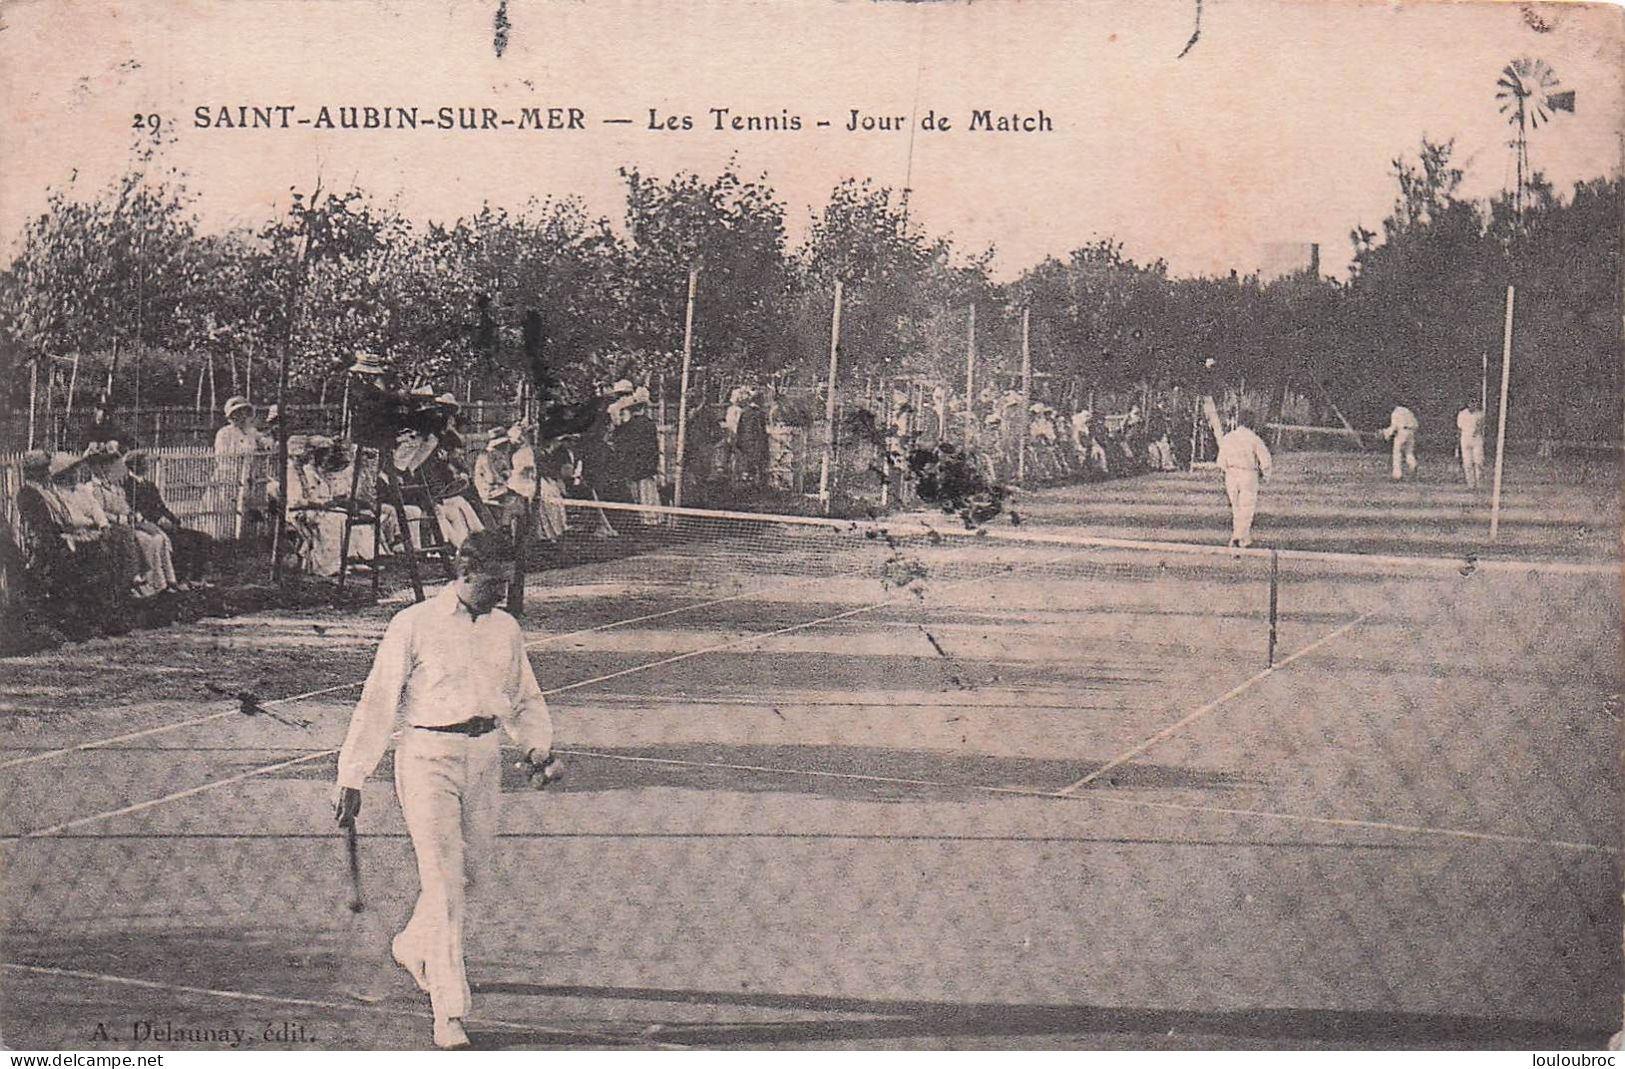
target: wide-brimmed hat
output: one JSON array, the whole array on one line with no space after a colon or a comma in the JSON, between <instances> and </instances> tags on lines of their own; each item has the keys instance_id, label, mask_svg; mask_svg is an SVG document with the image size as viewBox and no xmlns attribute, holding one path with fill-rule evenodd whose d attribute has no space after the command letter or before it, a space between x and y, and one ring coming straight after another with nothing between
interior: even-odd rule
<instances>
[{"instance_id":1,"label":"wide-brimmed hat","mask_svg":"<svg viewBox=\"0 0 1625 1069\"><path fill-rule=\"evenodd\" d=\"M460 411L461 405L454 395L449 392L438 395L435 399L436 403Z\"/></svg>"},{"instance_id":2,"label":"wide-brimmed hat","mask_svg":"<svg viewBox=\"0 0 1625 1069\"><path fill-rule=\"evenodd\" d=\"M75 454L64 452L59 452L52 455L49 462L49 472L51 477L56 477L75 469L80 463L82 458Z\"/></svg>"},{"instance_id":3,"label":"wide-brimmed hat","mask_svg":"<svg viewBox=\"0 0 1625 1069\"><path fill-rule=\"evenodd\" d=\"M244 409L253 409L252 403L242 396L233 396L224 403L223 410L226 418L230 419L235 413Z\"/></svg>"},{"instance_id":4,"label":"wide-brimmed hat","mask_svg":"<svg viewBox=\"0 0 1625 1069\"><path fill-rule=\"evenodd\" d=\"M358 351L355 356L355 360L348 370L350 373L361 374L383 375L386 370L379 355L365 351Z\"/></svg>"},{"instance_id":5,"label":"wide-brimmed hat","mask_svg":"<svg viewBox=\"0 0 1625 1069\"><path fill-rule=\"evenodd\" d=\"M622 395L631 394L634 390L634 384L629 380L625 379L621 379L614 382L608 389L608 393L616 395Z\"/></svg>"}]
</instances>

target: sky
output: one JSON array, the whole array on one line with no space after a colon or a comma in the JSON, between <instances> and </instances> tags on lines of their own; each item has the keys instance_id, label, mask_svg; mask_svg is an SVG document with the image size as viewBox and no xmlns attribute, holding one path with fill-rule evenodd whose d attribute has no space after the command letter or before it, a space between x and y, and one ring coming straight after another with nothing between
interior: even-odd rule
<instances>
[{"instance_id":1,"label":"sky","mask_svg":"<svg viewBox=\"0 0 1625 1069\"><path fill-rule=\"evenodd\" d=\"M683 169L713 176L733 157L746 175L764 174L788 207L793 240L836 183L848 175L910 190L914 218L969 251L994 246L999 277L1106 236L1143 261L1162 257L1179 276L1254 270L1281 242L1319 242L1328 274L1345 270L1353 225L1378 229L1395 196L1392 159L1415 152L1421 138L1455 139L1469 196L1491 196L1511 183L1510 129L1493 96L1501 68L1519 55L1544 59L1577 98L1577 111L1531 134L1532 162L1558 185L1619 172L1625 115L1625 9L1607 5L1289 0L1204 0L1199 40L1179 59L1196 21L1196 0L986 0L931 3L506 0L507 42L499 57L493 37L498 0L168 0L164 3L14 0L0 7L0 248L14 251L25 220L42 209L50 186L96 191L128 167L136 115L159 115L170 141L164 160L185 173L205 229L261 225L286 208L291 189L360 187L418 220L451 220L489 202L517 208L529 197L580 195L594 213L620 218L623 165L661 176ZM317 117L320 106L492 107L505 119L528 107L581 108L585 130L439 130L197 129L195 108L292 105L294 117ZM801 131L714 131L710 109L802 119ZM966 130L973 109L1049 119L1051 130L1007 133ZM902 119L903 130L846 132L851 109ZM650 111L693 118L694 130L649 130ZM919 129L928 111L951 119L948 132Z\"/></svg>"}]
</instances>

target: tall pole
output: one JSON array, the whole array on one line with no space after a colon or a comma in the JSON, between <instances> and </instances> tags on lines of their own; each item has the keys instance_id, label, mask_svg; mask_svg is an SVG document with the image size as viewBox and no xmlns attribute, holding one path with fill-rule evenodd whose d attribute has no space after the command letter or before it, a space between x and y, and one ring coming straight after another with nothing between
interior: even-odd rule
<instances>
[{"instance_id":1,"label":"tall pole","mask_svg":"<svg viewBox=\"0 0 1625 1069\"><path fill-rule=\"evenodd\" d=\"M36 439L36 409L38 386L39 356L30 362L29 383L28 438L28 449L34 449Z\"/></svg>"},{"instance_id":2,"label":"tall pole","mask_svg":"<svg viewBox=\"0 0 1625 1069\"><path fill-rule=\"evenodd\" d=\"M965 384L965 443L968 449L973 440L975 416L974 401L974 373L976 357L976 306L973 302L969 307L967 338L967 354Z\"/></svg>"},{"instance_id":3,"label":"tall pole","mask_svg":"<svg viewBox=\"0 0 1625 1069\"><path fill-rule=\"evenodd\" d=\"M1487 349L1483 349L1481 353L1481 384L1480 407L1481 412L1487 409L1488 356Z\"/></svg>"},{"instance_id":4,"label":"tall pole","mask_svg":"<svg viewBox=\"0 0 1625 1069\"><path fill-rule=\"evenodd\" d=\"M1031 359L1029 339L1030 327L1030 307L1024 307L1022 311L1021 343L1022 407L1017 426L1020 433L1017 439L1017 478L1018 484L1024 481L1029 434L1031 395Z\"/></svg>"},{"instance_id":5,"label":"tall pole","mask_svg":"<svg viewBox=\"0 0 1625 1069\"><path fill-rule=\"evenodd\" d=\"M826 403L826 439L821 463L819 496L822 511L826 513L830 510L830 487L836 432L836 388L838 377L838 365L841 317L843 297L843 283L838 280L835 285L832 319L829 368Z\"/></svg>"},{"instance_id":6,"label":"tall pole","mask_svg":"<svg viewBox=\"0 0 1625 1069\"><path fill-rule=\"evenodd\" d=\"M73 405L76 392L80 361L80 354L77 350L74 354L66 404L65 421L71 422Z\"/></svg>"},{"instance_id":7,"label":"tall pole","mask_svg":"<svg viewBox=\"0 0 1625 1069\"><path fill-rule=\"evenodd\" d=\"M281 340L276 401L281 414L276 425L275 480L279 487L279 494L273 514L272 543L272 584L279 584L282 576L283 534L287 519L287 500L289 495L288 460L288 427L290 420L286 415L290 354L312 240L308 215L317 205L321 187L319 178L309 200L306 216L301 219L302 244L286 305L286 330ZM413 535L402 513L401 533L407 554L413 553ZM250 350L248 366L251 384L252 358ZM358 447L355 463L359 471L360 452ZM384 456L380 461L381 466L390 463ZM410 562L416 583L415 563ZM379 501L378 506L381 512L384 503Z\"/></svg>"},{"instance_id":8,"label":"tall pole","mask_svg":"<svg viewBox=\"0 0 1625 1069\"><path fill-rule=\"evenodd\" d=\"M694 309L697 291L698 269L691 269L688 280L683 349L678 405L678 417L675 461L673 467L673 500L675 505L682 506L686 449L687 401L691 371Z\"/></svg>"},{"instance_id":9,"label":"tall pole","mask_svg":"<svg viewBox=\"0 0 1625 1069\"><path fill-rule=\"evenodd\" d=\"M1490 533L1490 541L1495 541L1498 535L1507 411L1514 314L1514 287L1510 284L1507 288L1504 333L1503 356L1501 375L1495 466L1493 481Z\"/></svg>"}]
</instances>

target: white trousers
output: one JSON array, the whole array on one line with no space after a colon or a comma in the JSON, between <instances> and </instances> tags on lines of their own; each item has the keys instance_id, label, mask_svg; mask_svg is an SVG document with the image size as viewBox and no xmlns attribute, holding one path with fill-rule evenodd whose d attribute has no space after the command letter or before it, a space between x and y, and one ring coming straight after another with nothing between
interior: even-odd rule
<instances>
[{"instance_id":1,"label":"white trousers","mask_svg":"<svg viewBox=\"0 0 1625 1069\"><path fill-rule=\"evenodd\" d=\"M1415 430L1404 428L1396 431L1393 437L1392 454L1392 478L1397 479L1403 478L1402 463L1413 473L1417 467L1417 460L1415 454Z\"/></svg>"},{"instance_id":2,"label":"white trousers","mask_svg":"<svg viewBox=\"0 0 1625 1069\"><path fill-rule=\"evenodd\" d=\"M488 886L496 838L501 775L500 731L476 738L406 727L396 748L395 769L397 792L416 857L420 891L412 917L394 941L395 956L411 968L421 963L427 976L428 991L436 1020L467 1016L472 1001L465 968L464 944L471 895Z\"/></svg>"},{"instance_id":3,"label":"white trousers","mask_svg":"<svg viewBox=\"0 0 1625 1069\"><path fill-rule=\"evenodd\" d=\"M173 564L173 548L169 537L161 529L136 526L133 530L143 558L145 569L145 580L138 592L150 597L177 585L177 578Z\"/></svg>"},{"instance_id":4,"label":"white trousers","mask_svg":"<svg viewBox=\"0 0 1625 1069\"><path fill-rule=\"evenodd\" d=\"M628 481L628 488L633 501L644 506L658 506L662 504L659 493L657 480L651 477ZM654 513L639 513L639 521L646 526L657 526L662 523L662 516Z\"/></svg>"},{"instance_id":5,"label":"white trousers","mask_svg":"<svg viewBox=\"0 0 1625 1069\"><path fill-rule=\"evenodd\" d=\"M1232 511L1232 540L1244 544L1251 541L1251 528L1256 508L1260 475L1255 469L1224 468L1226 491Z\"/></svg>"},{"instance_id":6,"label":"white trousers","mask_svg":"<svg viewBox=\"0 0 1625 1069\"><path fill-rule=\"evenodd\" d=\"M1462 462L1465 480L1469 488L1477 488L1482 476L1484 461L1484 442L1482 437L1462 437L1460 441Z\"/></svg>"}]
</instances>

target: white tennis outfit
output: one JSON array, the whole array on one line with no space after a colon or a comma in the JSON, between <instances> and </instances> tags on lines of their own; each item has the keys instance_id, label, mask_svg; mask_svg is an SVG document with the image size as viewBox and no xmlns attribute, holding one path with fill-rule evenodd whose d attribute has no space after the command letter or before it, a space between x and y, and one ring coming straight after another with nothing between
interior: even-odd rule
<instances>
[{"instance_id":1,"label":"white tennis outfit","mask_svg":"<svg viewBox=\"0 0 1625 1069\"><path fill-rule=\"evenodd\" d=\"M1393 410L1389 425L1383 432L1384 438L1392 438L1392 479L1403 479L1402 463L1413 474L1416 469L1415 440L1419 425L1417 418L1411 410L1401 405Z\"/></svg>"},{"instance_id":2,"label":"white tennis outfit","mask_svg":"<svg viewBox=\"0 0 1625 1069\"><path fill-rule=\"evenodd\" d=\"M1224 472L1226 492L1232 509L1232 542L1243 547L1251 545L1251 528L1255 512L1260 478L1269 474L1272 467L1272 456L1260 437L1246 426L1239 426L1225 434L1218 444L1217 465Z\"/></svg>"},{"instance_id":3,"label":"white tennis outfit","mask_svg":"<svg viewBox=\"0 0 1625 1069\"><path fill-rule=\"evenodd\" d=\"M523 751L551 751L552 727L547 707L524 649L520 628L512 616L495 609L476 618L457 596L454 584L434 597L397 613L385 633L338 759L338 785L358 789L373 772L399 722L401 730L395 758L395 785L417 860L420 891L411 919L394 941L394 956L421 980L429 995L437 1021L466 1016L471 1005L463 952L468 890L486 886L495 845L501 774L500 736L494 730L478 736L431 730L480 718L494 719Z\"/></svg>"},{"instance_id":4,"label":"white tennis outfit","mask_svg":"<svg viewBox=\"0 0 1625 1069\"><path fill-rule=\"evenodd\" d=\"M1484 462L1483 412L1467 407L1458 412L1457 423L1460 439L1460 450L1464 476L1468 487L1475 490L1481 481Z\"/></svg>"}]
</instances>

